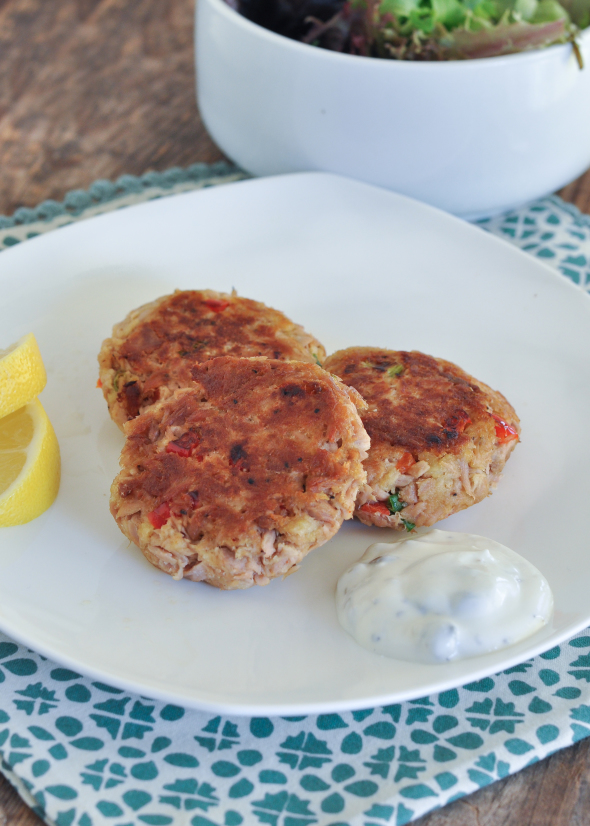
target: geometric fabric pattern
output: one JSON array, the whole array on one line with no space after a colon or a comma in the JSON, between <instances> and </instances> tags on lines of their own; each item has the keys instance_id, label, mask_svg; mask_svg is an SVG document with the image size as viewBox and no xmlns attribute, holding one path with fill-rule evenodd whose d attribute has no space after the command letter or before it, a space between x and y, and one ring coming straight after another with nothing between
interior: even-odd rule
<instances>
[{"instance_id":1,"label":"geometric fabric pattern","mask_svg":"<svg viewBox=\"0 0 590 826\"><path fill-rule=\"evenodd\" d=\"M550 651L499 674L441 694L370 710L303 717L271 718L228 717L190 710L137 696L90 679L51 662L0 634L0 768L31 807L49 824L60 826L253 826L402 826L430 811L493 782L590 735L590 629ZM0 250L93 215L156 198L247 178L246 174L229 164L218 163L93 183L88 191L71 191L62 202L46 201L35 209L20 209L11 217L0 216ZM590 218L554 195L477 224L551 265L586 292L590 292Z\"/></svg>"}]
</instances>

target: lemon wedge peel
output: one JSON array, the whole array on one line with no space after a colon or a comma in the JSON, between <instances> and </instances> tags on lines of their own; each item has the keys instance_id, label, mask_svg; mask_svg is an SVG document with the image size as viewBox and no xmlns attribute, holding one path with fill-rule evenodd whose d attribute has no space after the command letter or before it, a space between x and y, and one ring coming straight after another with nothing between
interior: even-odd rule
<instances>
[{"instance_id":1,"label":"lemon wedge peel","mask_svg":"<svg viewBox=\"0 0 590 826\"><path fill-rule=\"evenodd\" d=\"M0 420L0 444L3 443L2 430L10 425L14 429L15 417L29 417L32 421L32 437L27 444L5 448L6 452L22 451L27 455L24 463L15 478L5 487L6 480L0 479L0 489L5 488L0 497L0 528L23 524L36 518L51 506L58 493L60 481L60 455L58 442L53 428L40 402L35 399L24 407L14 413L11 422ZM25 421L24 431L30 430ZM0 452L0 466L2 457Z\"/></svg>"},{"instance_id":2,"label":"lemon wedge peel","mask_svg":"<svg viewBox=\"0 0 590 826\"><path fill-rule=\"evenodd\" d=\"M0 419L21 408L37 396L45 386L47 379L46 372L35 336L31 332L6 349L0 349Z\"/></svg>"}]
</instances>

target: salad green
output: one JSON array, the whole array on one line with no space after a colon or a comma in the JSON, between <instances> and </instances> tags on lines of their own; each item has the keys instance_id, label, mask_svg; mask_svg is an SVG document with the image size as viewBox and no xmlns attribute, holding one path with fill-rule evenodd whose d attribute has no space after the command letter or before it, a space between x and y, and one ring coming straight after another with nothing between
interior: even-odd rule
<instances>
[{"instance_id":1,"label":"salad green","mask_svg":"<svg viewBox=\"0 0 590 826\"><path fill-rule=\"evenodd\" d=\"M590 0L272 0L242 0L238 9L250 19L289 37L328 49L366 56L408 60L451 60L489 57L536 49L559 43L571 42L581 67L581 55L575 39L579 32L590 25Z\"/></svg>"}]
</instances>

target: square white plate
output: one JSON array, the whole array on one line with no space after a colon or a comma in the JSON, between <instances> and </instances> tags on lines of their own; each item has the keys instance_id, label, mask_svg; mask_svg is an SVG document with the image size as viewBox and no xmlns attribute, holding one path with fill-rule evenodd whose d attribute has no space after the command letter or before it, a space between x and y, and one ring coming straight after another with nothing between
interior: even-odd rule
<instances>
[{"instance_id":1,"label":"square white plate","mask_svg":"<svg viewBox=\"0 0 590 826\"><path fill-rule=\"evenodd\" d=\"M188 706L229 713L293 714L366 707L426 695L500 670L552 646L590 623L590 556L588 522L590 495L590 300L571 284L536 260L458 219L390 192L326 174L311 173L248 181L164 199L81 222L14 247L0 255L0 347L31 331L37 336L50 378L41 399L55 427L62 450L63 476L58 500L46 514L24 526L0 529L0 629L65 665L121 687ZM418 350L450 360L506 395L522 418L522 439L494 496L440 524L444 528L490 536L522 554L542 571L554 591L556 610L552 626L514 647L482 657L433 667L384 659L359 647L338 625L333 597L337 577L373 542L386 540L387 532L348 522L332 541L309 555L296 576L243 592L221 592L203 584L176 582L154 568L121 535L108 510L109 487L117 471L123 437L110 419L97 383L97 354L102 341L131 309L177 288L238 289L238 293L276 307L317 336L329 351L357 344Z\"/></svg>"}]
</instances>

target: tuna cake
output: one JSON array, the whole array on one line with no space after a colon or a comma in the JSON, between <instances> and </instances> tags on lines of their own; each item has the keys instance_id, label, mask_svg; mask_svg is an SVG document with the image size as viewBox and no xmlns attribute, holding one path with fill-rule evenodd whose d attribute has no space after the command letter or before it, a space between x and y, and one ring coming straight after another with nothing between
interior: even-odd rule
<instances>
[{"instance_id":1,"label":"tuna cake","mask_svg":"<svg viewBox=\"0 0 590 826\"><path fill-rule=\"evenodd\" d=\"M209 290L178 291L134 310L120 323L113 328L112 337L104 341L99 356L99 377L111 417L120 428L156 401L169 397L178 388L192 385L195 365L218 356L260 357L316 363L325 357L325 351L320 343L282 313L253 300Z\"/></svg>"},{"instance_id":2,"label":"tuna cake","mask_svg":"<svg viewBox=\"0 0 590 826\"><path fill-rule=\"evenodd\" d=\"M332 537L345 519L351 519L358 490L367 481L362 461L367 455L369 441L356 408L365 406L359 395L316 365L290 361L222 357L193 366L193 383L152 406L125 425L126 441L121 457L121 470L111 487L111 511L122 532L139 547L150 562L173 577L207 582L221 589L243 589L295 571L306 554Z\"/></svg>"},{"instance_id":3,"label":"tuna cake","mask_svg":"<svg viewBox=\"0 0 590 826\"><path fill-rule=\"evenodd\" d=\"M466 373L452 363L414 351L406 352L364 347L356 347L336 352L325 361L325 368L359 391L369 406L360 416L372 442L365 464L369 484L359 492L355 514L364 524L411 530L416 526L428 526L485 498L496 485L508 457L518 441L520 429L518 416L504 396Z\"/></svg>"}]
</instances>

